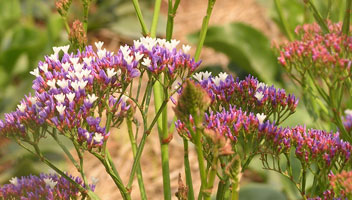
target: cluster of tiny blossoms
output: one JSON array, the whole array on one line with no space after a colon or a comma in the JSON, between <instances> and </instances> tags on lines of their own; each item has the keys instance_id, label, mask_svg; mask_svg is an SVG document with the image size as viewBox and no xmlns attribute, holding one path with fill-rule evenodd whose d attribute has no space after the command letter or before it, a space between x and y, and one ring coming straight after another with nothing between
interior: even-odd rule
<instances>
[{"instance_id":1,"label":"cluster of tiny blossoms","mask_svg":"<svg viewBox=\"0 0 352 200\"><path fill-rule=\"evenodd\" d=\"M343 124L347 132L350 132L352 129L352 110L347 109L346 111L345 109L345 117L343 119Z\"/></svg>"},{"instance_id":2,"label":"cluster of tiny blossoms","mask_svg":"<svg viewBox=\"0 0 352 200\"><path fill-rule=\"evenodd\" d=\"M260 83L256 78L249 76L244 80L234 79L233 76L225 73L221 73L217 76L213 77L210 72L200 72L193 75L193 77L208 93L212 100L212 106L213 110L220 110L221 107L229 108L229 106L234 105L241 108L245 111L257 113L266 113L268 116L273 115L276 121L282 119L295 112L299 100L292 94L286 94L285 90L281 89L277 89L273 86L270 87L263 83Z\"/></svg>"},{"instance_id":3,"label":"cluster of tiny blossoms","mask_svg":"<svg viewBox=\"0 0 352 200\"><path fill-rule=\"evenodd\" d=\"M340 79L344 79L350 76L351 61L350 57L350 53L352 49L352 38L341 33L342 24L340 23L334 24L329 21L328 25L330 33L324 34L318 24L309 24L297 27L296 32L300 37L300 39L283 45L280 49L280 56L278 59L281 64L290 72L294 69L298 72L299 76L303 76L306 70L312 71L314 76L320 79L327 78L339 77Z\"/></svg>"},{"instance_id":4,"label":"cluster of tiny blossoms","mask_svg":"<svg viewBox=\"0 0 352 200\"><path fill-rule=\"evenodd\" d=\"M329 179L330 185L328 186L331 188L323 193L322 197L309 198L309 200L344 200L351 199L352 197L352 171L342 171L341 173L334 175L336 174L330 173L329 175Z\"/></svg>"},{"instance_id":5,"label":"cluster of tiny blossoms","mask_svg":"<svg viewBox=\"0 0 352 200\"><path fill-rule=\"evenodd\" d=\"M265 147L271 150L274 154L278 154L282 152L287 153L294 146L296 156L300 159L302 163L306 163L308 167L312 163L319 163L318 167L322 169L322 170L327 169L333 165L343 168L346 164L352 163L351 152L352 154L352 147L350 143L344 141L339 137L339 133L329 133L325 131L313 129L306 129L306 127L299 126L292 128L284 128L278 127L268 121L259 126L259 139L265 141Z\"/></svg>"},{"instance_id":6,"label":"cluster of tiny blossoms","mask_svg":"<svg viewBox=\"0 0 352 200\"><path fill-rule=\"evenodd\" d=\"M76 186L63 177L61 177L55 174L41 174L38 176L32 176L17 178L17 177L10 179L10 184L6 184L0 187L0 199L19 199L36 200L41 199L56 200L60 199L61 200L78 199L81 194ZM70 176L75 182L79 184L83 187L85 187L82 181L79 177L74 177ZM88 186L94 191L95 186L93 185Z\"/></svg>"},{"instance_id":7,"label":"cluster of tiny blossoms","mask_svg":"<svg viewBox=\"0 0 352 200\"><path fill-rule=\"evenodd\" d=\"M271 152L276 155L283 153L287 153L294 147L296 155L303 163L306 163L308 167L312 163L318 163L319 168L326 169L334 164L339 167L343 167L347 164L352 162L351 154L352 152L352 146L347 142L341 140L338 133L329 133L325 131L312 129L307 130L305 127L299 126L292 128L283 128L275 125L268 120L264 121L265 117L263 117L258 113L256 117L253 113L247 113L234 107L230 107L230 109L215 113L205 114L203 125L206 131L208 129L223 137L229 138L236 144L239 135L246 140L246 138L255 138L254 140L259 142L263 141L264 142L259 151L266 152ZM191 136L187 122L183 122L179 120L176 123L177 131L183 136L191 137ZM192 116L190 116L190 121L192 125Z\"/></svg>"},{"instance_id":8,"label":"cluster of tiny blossoms","mask_svg":"<svg viewBox=\"0 0 352 200\"><path fill-rule=\"evenodd\" d=\"M76 54L68 52L70 46L53 47L54 53L45 57L44 61L39 62L39 66L30 73L36 77L32 84L36 94L25 97L18 106L16 111L5 115L5 119L0 121L0 134L10 137L14 136L26 140L28 132L39 135L39 127L53 126L63 134L78 141L83 148L90 149L102 146L107 139L110 133L106 132L104 127L100 127L100 118L94 117L96 110L101 116L104 110L113 114L115 120L124 116L130 107L127 102L128 98L122 93L129 85L133 79L140 76L143 71L157 75L163 72L172 80L178 77L186 76L194 71L199 64L194 62L188 53L190 46L183 46L181 51L176 49L179 41L173 40L169 41L147 37L134 41L134 46L122 46L116 54L103 48L103 42L95 42L96 52L92 46L88 46L81 53L78 49Z\"/></svg>"}]
</instances>

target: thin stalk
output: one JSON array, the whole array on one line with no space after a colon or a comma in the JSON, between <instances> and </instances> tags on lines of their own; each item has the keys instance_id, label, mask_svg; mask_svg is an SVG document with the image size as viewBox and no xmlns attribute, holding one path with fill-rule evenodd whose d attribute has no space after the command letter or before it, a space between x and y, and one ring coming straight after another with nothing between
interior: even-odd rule
<instances>
[{"instance_id":1,"label":"thin stalk","mask_svg":"<svg viewBox=\"0 0 352 200\"><path fill-rule=\"evenodd\" d=\"M127 118L127 123L129 138L131 143L133 155L134 157L135 158L137 150L137 146L136 141L133 134L132 123L131 119L129 118ZM146 193L143 180L142 171L139 163L138 165L137 168L137 178L139 186L141 197L143 200L147 199Z\"/></svg>"},{"instance_id":2,"label":"thin stalk","mask_svg":"<svg viewBox=\"0 0 352 200\"><path fill-rule=\"evenodd\" d=\"M210 18L214 5L216 1L217 0L208 0L208 5L207 9L206 14L203 19L202 26L199 37L197 48L195 54L195 60L198 61L199 61L200 54L205 40L208 26Z\"/></svg>"},{"instance_id":3,"label":"thin stalk","mask_svg":"<svg viewBox=\"0 0 352 200\"><path fill-rule=\"evenodd\" d=\"M238 182L233 182L232 185L232 187L231 200L237 200L239 199L239 195L238 188L239 186Z\"/></svg>"},{"instance_id":4,"label":"thin stalk","mask_svg":"<svg viewBox=\"0 0 352 200\"><path fill-rule=\"evenodd\" d=\"M162 110L166 105L168 101L166 100L164 100L164 101L157 113L153 120L148 129L144 131L142 138L137 150L136 156L133 163L132 168L127 186L125 186L129 189L131 188L134 176L143 151L147 136L148 136L151 130L154 126L162 112Z\"/></svg>"},{"instance_id":5,"label":"thin stalk","mask_svg":"<svg viewBox=\"0 0 352 200\"><path fill-rule=\"evenodd\" d=\"M185 170L186 182L188 189L188 199L190 200L194 200L194 192L192 178L190 165L189 161L188 146L188 141L185 139L183 139L184 149L184 164Z\"/></svg>"},{"instance_id":6,"label":"thin stalk","mask_svg":"<svg viewBox=\"0 0 352 200\"><path fill-rule=\"evenodd\" d=\"M326 24L326 23L321 15L313 3L312 0L308 0L307 2L312 11L313 11L313 15L315 19L323 31L325 33L329 33L329 30L327 25Z\"/></svg>"},{"instance_id":7,"label":"thin stalk","mask_svg":"<svg viewBox=\"0 0 352 200\"><path fill-rule=\"evenodd\" d=\"M205 191L207 184L207 178L204 160L203 148L201 140L202 132L200 128L198 127L196 127L195 139L195 143L198 161L200 177L201 177L201 187L199 192L198 199L201 199L204 194L205 199L208 199L204 193L207 191ZM199 124L200 123L197 116L195 116L195 124Z\"/></svg>"},{"instance_id":8,"label":"thin stalk","mask_svg":"<svg viewBox=\"0 0 352 200\"><path fill-rule=\"evenodd\" d=\"M169 0L168 3L168 14L166 30L166 39L167 41L171 40L173 32L174 19L180 2L180 0L176 0L174 6L172 4L172 0Z\"/></svg>"},{"instance_id":9,"label":"thin stalk","mask_svg":"<svg viewBox=\"0 0 352 200\"><path fill-rule=\"evenodd\" d=\"M281 5L280 0L274 0L275 5L276 9L277 12L282 25L285 32L290 41L293 41L294 39L294 37L287 22L287 21L284 16L283 13Z\"/></svg>"},{"instance_id":10,"label":"thin stalk","mask_svg":"<svg viewBox=\"0 0 352 200\"><path fill-rule=\"evenodd\" d=\"M83 7L84 12L83 23L84 29L87 34L88 24L88 20L89 10L90 4L90 0L86 0L85 2L84 0Z\"/></svg>"},{"instance_id":11,"label":"thin stalk","mask_svg":"<svg viewBox=\"0 0 352 200\"><path fill-rule=\"evenodd\" d=\"M162 111L161 119L160 117L157 121L158 132L161 149L161 155L162 171L163 181L164 199L171 199L171 191L170 178L169 161L168 142L164 142L169 138L168 132L167 121L167 109L165 106ZM160 83L156 82L154 86L154 91L155 111L156 111L160 109L162 100L168 98L168 95L166 90L164 91Z\"/></svg>"},{"instance_id":12,"label":"thin stalk","mask_svg":"<svg viewBox=\"0 0 352 200\"><path fill-rule=\"evenodd\" d=\"M350 24L350 14L351 10L352 0L346 0L346 8L343 22L342 31L343 33L347 35L349 34Z\"/></svg>"},{"instance_id":13,"label":"thin stalk","mask_svg":"<svg viewBox=\"0 0 352 200\"><path fill-rule=\"evenodd\" d=\"M156 37L156 32L158 23L159 13L160 15L161 0L155 0L155 4L154 9L153 17L151 26L150 35L152 38Z\"/></svg>"},{"instance_id":14,"label":"thin stalk","mask_svg":"<svg viewBox=\"0 0 352 200\"><path fill-rule=\"evenodd\" d=\"M70 29L67 18L66 16L61 17L63 18L65 28L68 35L70 34Z\"/></svg>"},{"instance_id":15,"label":"thin stalk","mask_svg":"<svg viewBox=\"0 0 352 200\"><path fill-rule=\"evenodd\" d=\"M84 183L87 186L85 187L89 187L89 185L86 177L84 171L84 167L83 156L79 149L79 147L76 141L73 141L74 146L80 161L79 167L78 169L83 179Z\"/></svg>"},{"instance_id":16,"label":"thin stalk","mask_svg":"<svg viewBox=\"0 0 352 200\"><path fill-rule=\"evenodd\" d=\"M148 35L149 33L143 17L142 12L139 5L138 0L132 0L133 4L133 5L135 9L136 14L141 26L143 35Z\"/></svg>"},{"instance_id":17,"label":"thin stalk","mask_svg":"<svg viewBox=\"0 0 352 200\"><path fill-rule=\"evenodd\" d=\"M217 173L218 157L218 149L215 147L213 150L213 160L211 164L209 173L208 178L207 186L207 190L209 193L209 199L211 196L212 190L214 185L214 181Z\"/></svg>"},{"instance_id":18,"label":"thin stalk","mask_svg":"<svg viewBox=\"0 0 352 200\"><path fill-rule=\"evenodd\" d=\"M75 160L70 152L62 142L58 139L56 134L55 133L51 134L51 135L59 146L61 147L64 152L76 168L78 171L80 167L79 166L79 165L76 160Z\"/></svg>"}]
</instances>

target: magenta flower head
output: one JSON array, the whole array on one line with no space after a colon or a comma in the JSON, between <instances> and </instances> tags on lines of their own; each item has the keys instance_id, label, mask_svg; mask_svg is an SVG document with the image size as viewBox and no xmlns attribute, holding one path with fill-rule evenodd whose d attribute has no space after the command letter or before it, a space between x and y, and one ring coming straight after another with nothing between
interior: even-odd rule
<instances>
[{"instance_id":1,"label":"magenta flower head","mask_svg":"<svg viewBox=\"0 0 352 200\"><path fill-rule=\"evenodd\" d=\"M210 72L200 72L193 75L193 77L208 93L212 99L212 110L220 111L223 108L228 108L231 106L235 106L242 109L243 111L257 113L264 113L268 114L268 117L273 116L277 123L281 123L280 118L283 119L294 113L298 103L298 99L292 94L286 94L285 90L281 89L277 89L273 86L270 87L263 83L260 83L256 78L249 76L244 80L234 79L233 76L225 73L221 73L217 76L213 77Z\"/></svg>"},{"instance_id":2,"label":"magenta flower head","mask_svg":"<svg viewBox=\"0 0 352 200\"><path fill-rule=\"evenodd\" d=\"M73 184L63 177L59 176L55 174L41 174L38 176L31 176L23 177L19 178L15 177L10 180L10 184L6 184L0 187L0 199L22 199L35 200L39 199L58 200L65 200L81 198L87 194L81 194L76 185ZM71 178L78 184L85 188L87 188L79 177L72 177L70 174L70 178ZM94 192L95 185L88 185Z\"/></svg>"}]
</instances>

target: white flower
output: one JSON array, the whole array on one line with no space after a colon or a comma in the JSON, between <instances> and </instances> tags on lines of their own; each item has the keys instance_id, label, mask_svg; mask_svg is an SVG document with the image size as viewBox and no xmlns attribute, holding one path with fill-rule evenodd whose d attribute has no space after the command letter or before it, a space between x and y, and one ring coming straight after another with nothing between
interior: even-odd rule
<instances>
[{"instance_id":1,"label":"white flower","mask_svg":"<svg viewBox=\"0 0 352 200\"><path fill-rule=\"evenodd\" d=\"M87 140L88 138L89 140L90 136L89 132L86 131L85 134Z\"/></svg>"},{"instance_id":2,"label":"white flower","mask_svg":"<svg viewBox=\"0 0 352 200\"><path fill-rule=\"evenodd\" d=\"M255 96L257 99L257 100L261 101L264 96L262 92L256 92Z\"/></svg>"},{"instance_id":3,"label":"white flower","mask_svg":"<svg viewBox=\"0 0 352 200\"><path fill-rule=\"evenodd\" d=\"M29 97L28 100L32 103L30 104L35 105L37 101L37 98L35 97Z\"/></svg>"},{"instance_id":4,"label":"white flower","mask_svg":"<svg viewBox=\"0 0 352 200\"><path fill-rule=\"evenodd\" d=\"M59 59L58 60L58 55L56 54L51 54L49 57L50 59L57 62Z\"/></svg>"},{"instance_id":5,"label":"white flower","mask_svg":"<svg viewBox=\"0 0 352 200\"><path fill-rule=\"evenodd\" d=\"M211 75L213 73L206 71L204 72L202 72L203 77L203 81L204 80L208 79Z\"/></svg>"},{"instance_id":6,"label":"white flower","mask_svg":"<svg viewBox=\"0 0 352 200\"><path fill-rule=\"evenodd\" d=\"M98 54L99 59L101 59L106 56L106 49L102 50L98 50L97 54Z\"/></svg>"},{"instance_id":7,"label":"white flower","mask_svg":"<svg viewBox=\"0 0 352 200\"><path fill-rule=\"evenodd\" d=\"M138 49L142 43L141 41L137 40L133 40L134 46L137 50Z\"/></svg>"},{"instance_id":8,"label":"white flower","mask_svg":"<svg viewBox=\"0 0 352 200\"><path fill-rule=\"evenodd\" d=\"M48 72L48 65L49 64L45 63L42 65L38 67L45 73Z\"/></svg>"},{"instance_id":9,"label":"white flower","mask_svg":"<svg viewBox=\"0 0 352 200\"><path fill-rule=\"evenodd\" d=\"M99 98L94 94L90 95L90 94L87 95L88 99L88 100L91 104L95 102L93 101L95 101Z\"/></svg>"},{"instance_id":10,"label":"white flower","mask_svg":"<svg viewBox=\"0 0 352 200\"><path fill-rule=\"evenodd\" d=\"M95 137L94 135L93 139L96 143L100 143L104 138L101 133L95 133Z\"/></svg>"},{"instance_id":11,"label":"white flower","mask_svg":"<svg viewBox=\"0 0 352 200\"><path fill-rule=\"evenodd\" d=\"M84 57L83 59L84 63L88 65L89 66L90 65L92 60L93 60L93 57L89 56L91 57Z\"/></svg>"},{"instance_id":12,"label":"white flower","mask_svg":"<svg viewBox=\"0 0 352 200\"><path fill-rule=\"evenodd\" d=\"M36 68L34 70L29 73L33 75L35 76L38 77L40 76L39 70L40 69Z\"/></svg>"},{"instance_id":13,"label":"white flower","mask_svg":"<svg viewBox=\"0 0 352 200\"><path fill-rule=\"evenodd\" d=\"M77 80L73 82L71 82L71 87L76 91L80 90L79 89L79 85Z\"/></svg>"},{"instance_id":14,"label":"white flower","mask_svg":"<svg viewBox=\"0 0 352 200\"><path fill-rule=\"evenodd\" d=\"M60 115L63 115L66 108L66 106L64 106L60 104L61 105L57 105L56 108Z\"/></svg>"},{"instance_id":15,"label":"white flower","mask_svg":"<svg viewBox=\"0 0 352 200\"><path fill-rule=\"evenodd\" d=\"M164 46L166 42L166 39L163 39L160 38L156 39L156 40L159 45L160 46Z\"/></svg>"},{"instance_id":16,"label":"white flower","mask_svg":"<svg viewBox=\"0 0 352 200\"><path fill-rule=\"evenodd\" d=\"M70 62L71 61L73 65L77 64L79 60L79 57L72 57L74 58L70 58Z\"/></svg>"},{"instance_id":17,"label":"white flower","mask_svg":"<svg viewBox=\"0 0 352 200\"><path fill-rule=\"evenodd\" d=\"M99 179L95 177L91 177L91 182L93 185L97 185L97 184L99 181Z\"/></svg>"},{"instance_id":18,"label":"white flower","mask_svg":"<svg viewBox=\"0 0 352 200\"><path fill-rule=\"evenodd\" d=\"M138 61L145 55L138 53L140 52L136 52L135 55L135 60Z\"/></svg>"},{"instance_id":19,"label":"white flower","mask_svg":"<svg viewBox=\"0 0 352 200\"><path fill-rule=\"evenodd\" d=\"M111 68L112 69L108 68L107 71L107 76L109 79L113 77L113 76L117 74L117 72L115 72L115 69Z\"/></svg>"},{"instance_id":20,"label":"white flower","mask_svg":"<svg viewBox=\"0 0 352 200\"><path fill-rule=\"evenodd\" d=\"M133 60L133 56L130 56L128 55L124 57L124 58L128 65L129 64L130 65L131 64Z\"/></svg>"},{"instance_id":21,"label":"white flower","mask_svg":"<svg viewBox=\"0 0 352 200\"><path fill-rule=\"evenodd\" d=\"M89 69L84 69L84 71L83 69L81 73L83 74L83 77L87 78L87 76L88 78L91 72L91 70Z\"/></svg>"},{"instance_id":22,"label":"white flower","mask_svg":"<svg viewBox=\"0 0 352 200\"><path fill-rule=\"evenodd\" d=\"M345 115L352 115L352 110L348 109L347 109L344 111Z\"/></svg>"},{"instance_id":23,"label":"white flower","mask_svg":"<svg viewBox=\"0 0 352 200\"><path fill-rule=\"evenodd\" d=\"M127 45L123 46L121 46L120 49L124 57L128 56L131 52L130 47Z\"/></svg>"},{"instance_id":24,"label":"white flower","mask_svg":"<svg viewBox=\"0 0 352 200\"><path fill-rule=\"evenodd\" d=\"M81 80L78 82L80 89L84 89L86 86L88 82L89 81L85 81Z\"/></svg>"},{"instance_id":25,"label":"white flower","mask_svg":"<svg viewBox=\"0 0 352 200\"><path fill-rule=\"evenodd\" d=\"M48 80L47 83L48 87L49 85L51 89L56 88L56 79L51 79L53 80Z\"/></svg>"},{"instance_id":26,"label":"white flower","mask_svg":"<svg viewBox=\"0 0 352 200\"><path fill-rule=\"evenodd\" d=\"M151 61L149 57L145 58L144 58L142 63L141 64L147 67L150 67L151 65Z\"/></svg>"},{"instance_id":27,"label":"white flower","mask_svg":"<svg viewBox=\"0 0 352 200\"><path fill-rule=\"evenodd\" d=\"M26 104L22 103L18 105L17 104L17 108L22 112L25 112L26 106Z\"/></svg>"},{"instance_id":28,"label":"white flower","mask_svg":"<svg viewBox=\"0 0 352 200\"><path fill-rule=\"evenodd\" d=\"M129 98L127 96L123 95L121 97L122 102L126 103L126 102Z\"/></svg>"},{"instance_id":29,"label":"white flower","mask_svg":"<svg viewBox=\"0 0 352 200\"><path fill-rule=\"evenodd\" d=\"M68 81L64 79L60 80L58 80L57 83L58 86L62 88L64 88L68 86Z\"/></svg>"},{"instance_id":30,"label":"white flower","mask_svg":"<svg viewBox=\"0 0 352 200\"><path fill-rule=\"evenodd\" d=\"M52 180L51 178L45 178L43 179L46 185L47 186L48 186L52 189L56 186L57 182Z\"/></svg>"},{"instance_id":31,"label":"white flower","mask_svg":"<svg viewBox=\"0 0 352 200\"><path fill-rule=\"evenodd\" d=\"M82 79L84 75L82 72L77 72L75 73L74 73L78 80L82 80Z\"/></svg>"},{"instance_id":32,"label":"white flower","mask_svg":"<svg viewBox=\"0 0 352 200\"><path fill-rule=\"evenodd\" d=\"M69 100L69 102L72 102L73 101L75 97L75 93L68 93L70 94L66 94L66 96Z\"/></svg>"},{"instance_id":33,"label":"white flower","mask_svg":"<svg viewBox=\"0 0 352 200\"><path fill-rule=\"evenodd\" d=\"M202 81L203 73L201 72L197 73L196 72L193 76L193 78L197 80L199 82L201 82Z\"/></svg>"},{"instance_id":34,"label":"white flower","mask_svg":"<svg viewBox=\"0 0 352 200\"><path fill-rule=\"evenodd\" d=\"M81 72L83 68L84 64L80 63L75 63L73 66L75 71L77 72Z\"/></svg>"},{"instance_id":35,"label":"white flower","mask_svg":"<svg viewBox=\"0 0 352 200\"><path fill-rule=\"evenodd\" d=\"M256 115L257 119L258 117L259 123L260 124L262 124L266 117L267 116L263 113L259 114L258 112Z\"/></svg>"},{"instance_id":36,"label":"white flower","mask_svg":"<svg viewBox=\"0 0 352 200\"><path fill-rule=\"evenodd\" d=\"M268 86L264 83L262 82L261 82L257 85L257 90L260 88L265 89L263 88Z\"/></svg>"},{"instance_id":37,"label":"white flower","mask_svg":"<svg viewBox=\"0 0 352 200\"><path fill-rule=\"evenodd\" d=\"M103 46L104 42L100 41L99 42L95 42L95 45L98 50L101 50L102 46Z\"/></svg>"},{"instance_id":38,"label":"white flower","mask_svg":"<svg viewBox=\"0 0 352 200\"><path fill-rule=\"evenodd\" d=\"M56 55L57 56L61 50L63 48L59 47L53 47L54 55Z\"/></svg>"},{"instance_id":39,"label":"white flower","mask_svg":"<svg viewBox=\"0 0 352 200\"><path fill-rule=\"evenodd\" d=\"M18 178L16 177L12 177L14 178L11 178L9 182L14 185L17 186L18 186L19 182L18 184Z\"/></svg>"},{"instance_id":40,"label":"white flower","mask_svg":"<svg viewBox=\"0 0 352 200\"><path fill-rule=\"evenodd\" d=\"M65 54L67 54L69 49L70 45L65 45L67 46L62 46L61 49L64 53Z\"/></svg>"},{"instance_id":41,"label":"white flower","mask_svg":"<svg viewBox=\"0 0 352 200\"><path fill-rule=\"evenodd\" d=\"M64 103L65 101L65 96L62 92L61 94L54 95L55 99L60 103Z\"/></svg>"},{"instance_id":42,"label":"white flower","mask_svg":"<svg viewBox=\"0 0 352 200\"><path fill-rule=\"evenodd\" d=\"M68 71L71 65L69 62L64 62L66 63L62 63L61 65L64 70L64 71Z\"/></svg>"},{"instance_id":43,"label":"white flower","mask_svg":"<svg viewBox=\"0 0 352 200\"><path fill-rule=\"evenodd\" d=\"M220 85L220 81L221 79L217 76L215 77L213 77L212 80L216 86L219 86Z\"/></svg>"},{"instance_id":44,"label":"white flower","mask_svg":"<svg viewBox=\"0 0 352 200\"><path fill-rule=\"evenodd\" d=\"M191 46L187 45L182 45L183 52L186 54L188 53L191 48Z\"/></svg>"},{"instance_id":45,"label":"white flower","mask_svg":"<svg viewBox=\"0 0 352 200\"><path fill-rule=\"evenodd\" d=\"M228 76L228 74L224 72L220 72L222 73L218 73L220 74L218 75L221 81L225 82L225 81Z\"/></svg>"}]
</instances>

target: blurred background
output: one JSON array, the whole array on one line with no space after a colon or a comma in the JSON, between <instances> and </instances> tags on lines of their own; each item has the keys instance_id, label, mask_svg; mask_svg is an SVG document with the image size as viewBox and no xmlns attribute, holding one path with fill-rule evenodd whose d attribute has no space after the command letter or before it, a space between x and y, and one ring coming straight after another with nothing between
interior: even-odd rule
<instances>
[{"instance_id":1,"label":"blurred background","mask_svg":"<svg viewBox=\"0 0 352 200\"><path fill-rule=\"evenodd\" d=\"M287 36L283 30L274 0L218 0L215 5L203 51L201 55L202 62L201 69L211 71L215 74L224 71L234 74L242 79L249 74L256 76L261 81L279 88L285 88L288 92L300 97L300 93L281 68L276 59L277 53L273 47L286 41ZM61 16L57 13L54 0L0 0L0 107L1 119L3 114L15 109L17 104L24 95L32 92L31 85L34 77L28 73L34 69L39 61L52 52L52 47L69 44L68 37ZM132 40L141 37L141 29L130 0L93 0L89 13L88 34L88 44L92 44L97 41L104 41L107 49L115 52L121 44L133 44ZM251 168L244 173L241 185L240 199L298 199L297 192L289 182L277 174L261 170L260 160L256 160L252 164ZM12 177L51 171L49 168L17 146L4 138L0 138L0 183L5 184ZM180 40L184 44L195 45L207 5L207 0L181 0L175 19L173 38ZM156 134L152 134L148 141L141 161L149 199L162 199L162 179L161 175L159 141ZM127 135L123 126L121 129L113 129L109 146L121 175L125 181L131 165L132 155ZM119 199L120 195L97 160L86 154L87 160L85 165L88 176L99 180L96 191L102 199ZM284 17L287 19L289 28L293 30L297 25L314 21L312 15L301 0L281 0ZM182 140L174 133L174 139L170 144L170 163L173 194L177 191L177 182L178 174L184 172L183 165L183 151ZM315 2L324 18L330 17L334 21L339 21L343 18L344 2L340 0L317 1ZM46 155L61 167L73 174L77 174L53 141L47 139L41 146ZM301 100L296 113L285 122L288 127L303 123L314 127L314 119L308 112ZM78 0L74 0L68 15L70 26L75 19L82 19L82 3ZM148 26L151 22L154 0L140 0L142 11ZM164 38L165 34L167 7L167 0L163 1L157 36ZM197 166L193 166L194 184L199 187ZM137 183L135 183L131 199L138 199ZM191 154L190 160L196 160L195 154ZM195 46L192 47L191 55L195 53Z\"/></svg>"}]
</instances>

